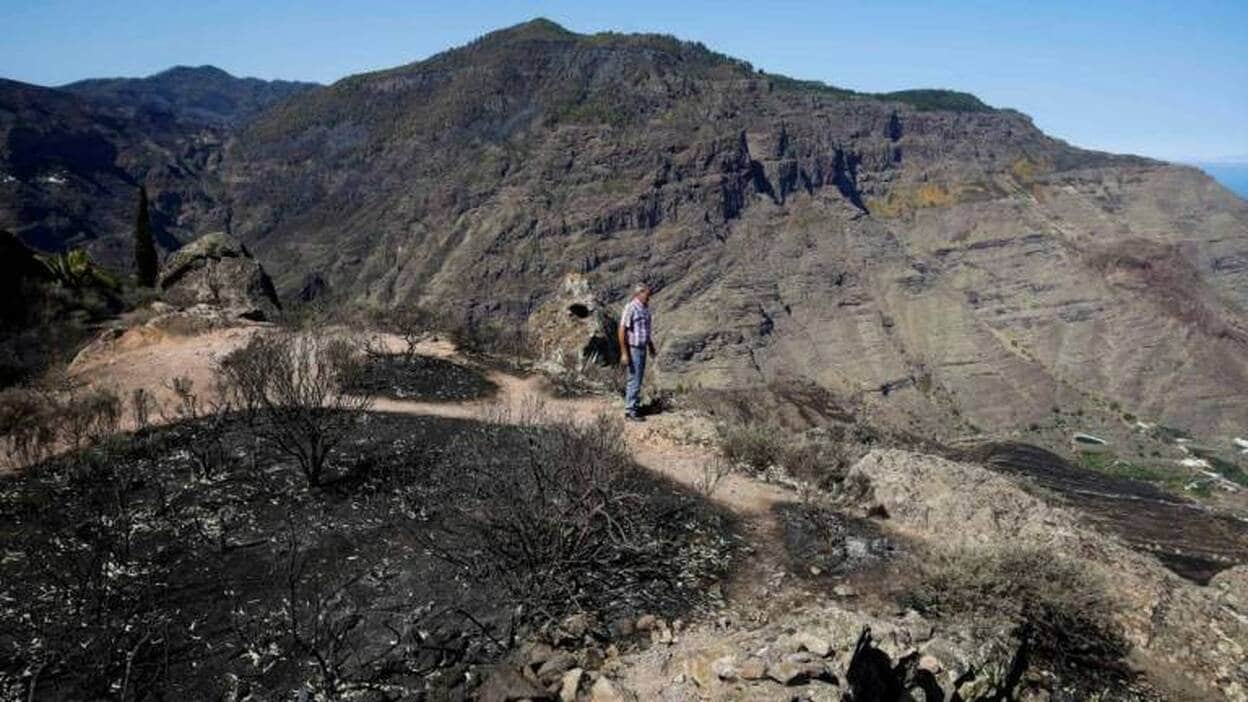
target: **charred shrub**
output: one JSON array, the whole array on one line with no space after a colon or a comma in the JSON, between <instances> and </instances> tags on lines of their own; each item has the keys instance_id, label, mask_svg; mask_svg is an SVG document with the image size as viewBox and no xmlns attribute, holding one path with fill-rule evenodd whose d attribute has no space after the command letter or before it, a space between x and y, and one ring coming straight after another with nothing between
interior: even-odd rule
<instances>
[{"instance_id":1,"label":"charred shrub","mask_svg":"<svg viewBox=\"0 0 1248 702\"><path fill-rule=\"evenodd\" d=\"M45 396L28 388L11 388L0 392L0 456L5 456L14 467L26 465L41 459L50 453L56 440L55 409Z\"/></svg>"},{"instance_id":2,"label":"charred shrub","mask_svg":"<svg viewBox=\"0 0 1248 702\"><path fill-rule=\"evenodd\" d=\"M77 385L63 383L59 385L11 388L0 393L0 454L14 467L25 466L48 457L61 446L79 450L108 438L118 431L123 409L121 399L107 389L86 389Z\"/></svg>"},{"instance_id":3,"label":"charred shrub","mask_svg":"<svg viewBox=\"0 0 1248 702\"><path fill-rule=\"evenodd\" d=\"M482 322L470 319L444 319L441 324L457 348L466 353L490 355L514 359L526 358L532 355L532 347L523 327L519 325L506 325L495 322Z\"/></svg>"},{"instance_id":4,"label":"charred shrub","mask_svg":"<svg viewBox=\"0 0 1248 702\"><path fill-rule=\"evenodd\" d=\"M712 527L716 517L691 496L672 492L670 487L659 485L626 457L620 425L603 417L588 423L543 423L531 418L522 422L523 442L504 451L502 428L495 426L469 444L457 445L452 468L464 482L458 497L445 501L435 516L438 538L430 546L442 557L467 569L476 579L504 584L511 596L530 611L553 616L570 608L597 609L636 596L654 602L689 586L724 565L697 544L702 537L718 538L726 530ZM454 553L437 545L448 541L462 544Z\"/></svg>"},{"instance_id":5,"label":"charred shrub","mask_svg":"<svg viewBox=\"0 0 1248 702\"><path fill-rule=\"evenodd\" d=\"M64 437L74 449L79 449L89 443L95 443L115 433L118 428L122 412L122 405L119 397L110 391L101 389L83 391L72 391L60 404L59 409Z\"/></svg>"},{"instance_id":6,"label":"charred shrub","mask_svg":"<svg viewBox=\"0 0 1248 702\"><path fill-rule=\"evenodd\" d=\"M20 603L18 612L7 606L0 614L0 642L0 689L8 693L20 688L22 699L139 698L167 674L168 630L182 626L159 607L166 594L168 571L141 543L154 532L139 527L148 513L138 496L143 483L130 464L118 459L118 445L108 442L61 458L55 465L34 467L35 479L4 485L1 513L14 531L3 540L6 552L24 556L6 567L2 600ZM38 521L38 530L27 526Z\"/></svg>"},{"instance_id":7,"label":"charred shrub","mask_svg":"<svg viewBox=\"0 0 1248 702\"><path fill-rule=\"evenodd\" d=\"M282 453L296 461L311 486L321 486L329 456L347 436L358 420L358 414L371 407L372 399L366 395L352 395L345 389L358 372L359 353L355 345L343 339L324 335L287 333L264 336L257 335L245 346L227 355L218 367L218 383L227 402L250 415L256 432Z\"/></svg>"}]
</instances>

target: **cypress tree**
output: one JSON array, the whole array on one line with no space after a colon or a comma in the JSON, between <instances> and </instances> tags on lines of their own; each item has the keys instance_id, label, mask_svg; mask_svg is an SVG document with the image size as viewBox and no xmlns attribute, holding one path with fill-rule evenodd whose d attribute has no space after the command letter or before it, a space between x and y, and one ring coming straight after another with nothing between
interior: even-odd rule
<instances>
[{"instance_id":1,"label":"cypress tree","mask_svg":"<svg viewBox=\"0 0 1248 702\"><path fill-rule=\"evenodd\" d=\"M140 186L135 228L134 248L136 272L139 284L146 287L155 287L158 271L158 262L156 249L151 230L148 208L148 199L145 186Z\"/></svg>"}]
</instances>

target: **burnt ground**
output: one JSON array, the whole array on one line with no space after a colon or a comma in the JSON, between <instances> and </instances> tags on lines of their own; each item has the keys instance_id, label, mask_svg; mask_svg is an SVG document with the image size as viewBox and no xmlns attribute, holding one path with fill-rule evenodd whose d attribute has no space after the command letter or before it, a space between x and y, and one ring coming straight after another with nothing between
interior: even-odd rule
<instances>
[{"instance_id":1,"label":"burnt ground","mask_svg":"<svg viewBox=\"0 0 1248 702\"><path fill-rule=\"evenodd\" d=\"M794 502L783 502L773 505L772 511L781 525L785 549L791 571L801 577L842 576L861 571L879 564L890 557L895 545L886 538L877 526L866 520L854 518L826 508Z\"/></svg>"},{"instance_id":2,"label":"burnt ground","mask_svg":"<svg viewBox=\"0 0 1248 702\"><path fill-rule=\"evenodd\" d=\"M581 609L617 616L649 612L673 617L701 604L705 585L728 569L735 528L729 517L692 494L629 463L618 469L610 493L628 496L628 515L617 527L628 539L627 547L598 549L596 560L541 574L573 594L554 602L528 597L516 584L533 582L484 560L498 488L481 480L503 469L535 475L532 447L548 445L545 428L504 426L441 418L373 413L358 416L355 434L334 456L330 484L310 489L299 470L258 440L240 416L215 433L202 421L150 431L31 468L24 476L0 481L0 699L219 699L227 695L285 698L302 688L358 699L465 698L479 677L478 668L502 657L514 640L553 617ZM221 447L221 460L206 477L196 459L209 444ZM559 440L576 451L598 449L574 433ZM480 470L483 459L497 463L495 472ZM554 491L550 504L564 504L566 495Z\"/></svg>"},{"instance_id":3,"label":"burnt ground","mask_svg":"<svg viewBox=\"0 0 1248 702\"><path fill-rule=\"evenodd\" d=\"M434 401L461 401L489 398L497 392L497 385L488 379L482 370L439 358L419 355L397 355L372 355L347 386L348 391L401 400Z\"/></svg>"},{"instance_id":4,"label":"burnt ground","mask_svg":"<svg viewBox=\"0 0 1248 702\"><path fill-rule=\"evenodd\" d=\"M988 444L971 451L971 458L1004 473L1025 476L1079 510L1098 528L1118 536L1134 548L1151 553L1175 573L1204 585L1220 571L1237 564L1248 563L1248 524L1229 516L1214 513L1194 502L1167 492L1149 483L1106 475L1073 465L1057 454L1025 443Z\"/></svg>"}]
</instances>

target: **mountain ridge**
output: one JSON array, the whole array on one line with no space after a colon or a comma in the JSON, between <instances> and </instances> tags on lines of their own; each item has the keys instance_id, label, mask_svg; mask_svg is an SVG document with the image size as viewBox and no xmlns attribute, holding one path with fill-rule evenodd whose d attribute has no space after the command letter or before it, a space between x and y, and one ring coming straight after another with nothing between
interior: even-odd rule
<instances>
[{"instance_id":1,"label":"mountain ridge","mask_svg":"<svg viewBox=\"0 0 1248 702\"><path fill-rule=\"evenodd\" d=\"M170 112L181 119L208 125L235 126L273 104L301 92L319 87L317 83L237 77L215 66L205 65L195 67L178 65L143 78L93 78L60 85L57 89L121 109L152 109Z\"/></svg>"},{"instance_id":2,"label":"mountain ridge","mask_svg":"<svg viewBox=\"0 0 1248 702\"><path fill-rule=\"evenodd\" d=\"M774 76L700 45L662 35L576 34L540 21L508 28L417 62L354 76L280 100L235 129L217 131L192 164L147 171L185 174L156 208L179 241L215 229L231 231L255 251L288 296L314 277L343 300L382 307L426 306L473 324L519 325L555 292L566 272L588 273L607 303L619 302L638 278L656 283L663 344L657 379L668 386L763 387L792 380L865 404L895 424L926 433L992 432L1054 422L1053 408L1099 407L1103 421L1114 419L1110 404L1162 421L1226 431L1248 423L1240 398L1248 387L1242 331L1248 298L1248 207L1197 171L1138 157L1083 150L1043 134L1024 114L944 92L906 92L902 101Z\"/></svg>"},{"instance_id":3,"label":"mountain ridge","mask_svg":"<svg viewBox=\"0 0 1248 702\"><path fill-rule=\"evenodd\" d=\"M935 431L997 430L1052 421L1051 407L1119 404L1141 415L1227 430L1248 420L1233 388L1248 389L1241 334L1248 297L1248 212L1202 174L1140 157L1083 150L1049 137L1016 110L930 110L924 105L793 85L693 43L655 35L577 35L539 24L506 30L416 63L352 77L278 105L234 136L224 162L234 227L262 258L282 261L274 276L288 293L314 275L348 298L384 307L419 305L452 312L470 323L518 324L552 294L565 272L590 273L608 301L620 301L634 280L647 278L665 289L656 302L665 333L660 374L664 383L713 387L762 386L794 378L870 404L905 426Z\"/></svg>"}]
</instances>

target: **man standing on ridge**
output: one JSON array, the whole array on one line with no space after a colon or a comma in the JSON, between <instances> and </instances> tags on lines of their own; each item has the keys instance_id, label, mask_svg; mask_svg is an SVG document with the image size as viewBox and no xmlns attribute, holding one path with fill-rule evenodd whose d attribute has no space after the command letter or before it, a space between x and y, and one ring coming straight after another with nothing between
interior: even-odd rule
<instances>
[{"instance_id":1,"label":"man standing on ridge","mask_svg":"<svg viewBox=\"0 0 1248 702\"><path fill-rule=\"evenodd\" d=\"M651 314L648 303L652 292L648 285L641 283L635 287L633 296L623 310L618 331L618 340L621 351L621 360L628 369L628 378L626 387L625 402L626 419L633 421L645 421L639 412L640 393L646 365L647 352L652 355L656 353L651 330Z\"/></svg>"}]
</instances>

